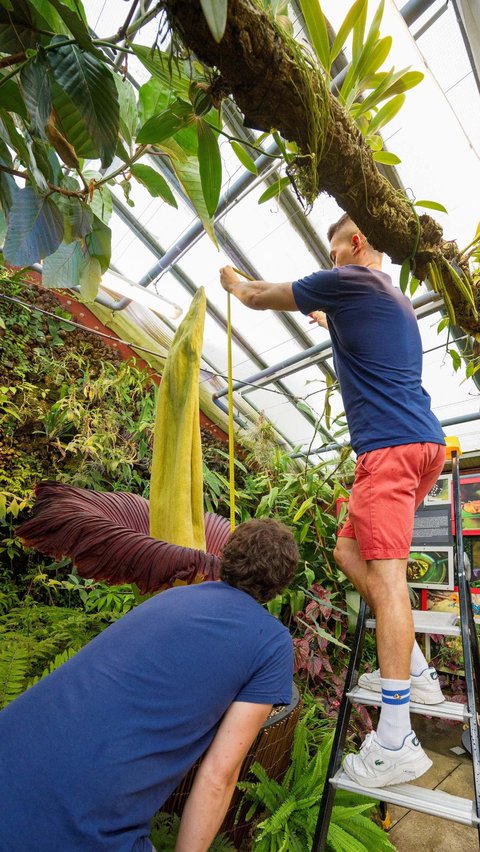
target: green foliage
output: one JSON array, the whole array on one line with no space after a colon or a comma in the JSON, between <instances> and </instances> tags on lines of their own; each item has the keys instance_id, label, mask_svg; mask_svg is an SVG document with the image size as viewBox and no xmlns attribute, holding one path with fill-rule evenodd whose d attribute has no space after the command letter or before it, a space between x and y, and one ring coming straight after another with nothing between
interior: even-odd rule
<instances>
[{"instance_id":1,"label":"green foliage","mask_svg":"<svg viewBox=\"0 0 480 852\"><path fill-rule=\"evenodd\" d=\"M152 195L176 207L168 175L174 175L214 242L213 218L219 201L222 170L217 134L224 132L215 86L215 74L185 55L174 36L170 52L128 41L150 17L146 9L124 34L120 29L112 44L92 37L81 0L44 2L20 0L7 10L5 2L0 11L0 49L13 66L0 79L0 166L0 204L6 220L5 257L14 265L25 266L45 258L45 283L51 287L79 285L85 299L93 299L110 259L112 237L98 208L107 208L108 184L121 186L130 207L135 205L131 186L140 181ZM308 144L311 156L298 159L296 150L274 132L286 173L260 197L261 203L278 195L293 179L309 203L316 194L318 161L321 156L329 120L328 88L332 64L351 36L353 58L338 96L353 116L378 162L394 164L399 159L384 150L378 131L393 118L403 102L404 92L419 83L423 75L408 69L380 71L390 51L391 38L379 38L383 2L365 35L366 0L356 0L347 12L332 45L319 0L301 3L316 55L316 61L294 38L286 0L257 0L293 52L300 69L309 74L322 67L317 86L309 87L305 107L311 117ZM110 57L126 34L127 50L134 53L152 77L136 90ZM227 18L227 0L201 0L209 30L217 41L222 40ZM246 169L257 171L248 153L232 138L232 146ZM11 175L20 165L27 185L19 190ZM166 181L155 165L160 155L170 168ZM104 171L91 173L87 160L99 160ZM104 221L104 229L85 213L89 209ZM79 228L71 221L80 215ZM113 166L115 154L123 161Z\"/></svg>"},{"instance_id":2,"label":"green foliage","mask_svg":"<svg viewBox=\"0 0 480 852\"><path fill-rule=\"evenodd\" d=\"M150 839L157 852L174 852L175 848L176 840L180 824L180 818L176 815L160 811L151 819L151 826ZM228 839L225 835L218 835L209 848L209 852L235 852L235 847Z\"/></svg>"},{"instance_id":3,"label":"green foliage","mask_svg":"<svg viewBox=\"0 0 480 852\"><path fill-rule=\"evenodd\" d=\"M48 606L36 604L31 598L27 598L20 606L14 606L5 613L0 616L0 709L16 697L33 683L51 671L71 656L110 623L110 619L99 613L92 614L57 606Z\"/></svg>"},{"instance_id":4,"label":"green foliage","mask_svg":"<svg viewBox=\"0 0 480 852\"><path fill-rule=\"evenodd\" d=\"M269 778L259 763L254 764L251 771L257 780L238 784L252 804L246 816L247 820L257 813L262 817L257 825L253 848L257 852L302 852L311 848L318 814L318 805L323 791L333 735L324 733L319 743L319 732L315 717L315 707L310 707L296 727L291 763L281 783ZM361 796L340 791L336 795L328 837L328 849L332 852L347 852L354 848L358 852L369 852L373 850L388 850L394 848L382 830L372 821L363 815L373 808L375 803Z\"/></svg>"},{"instance_id":5,"label":"green foliage","mask_svg":"<svg viewBox=\"0 0 480 852\"><path fill-rule=\"evenodd\" d=\"M217 42L221 41L225 30L227 15L227 0L200 0L205 17L210 30L214 38Z\"/></svg>"},{"instance_id":6,"label":"green foliage","mask_svg":"<svg viewBox=\"0 0 480 852\"><path fill-rule=\"evenodd\" d=\"M384 0L380 4L373 18L368 32L365 37L365 25L368 4L367 0L356 0L346 14L331 45L326 20L318 0L301 0L301 6L314 51L328 79L331 75L333 62L345 47L350 36L352 37L352 57L340 88L339 99L350 113L373 152L373 159L392 166L401 162L395 154L382 151L383 141L377 132L394 118L403 105L405 97L403 93L417 85L423 80L423 73L406 69L396 72L392 69L387 72L379 70L386 61L392 45L391 37L380 38L380 26L384 9Z\"/></svg>"}]
</instances>

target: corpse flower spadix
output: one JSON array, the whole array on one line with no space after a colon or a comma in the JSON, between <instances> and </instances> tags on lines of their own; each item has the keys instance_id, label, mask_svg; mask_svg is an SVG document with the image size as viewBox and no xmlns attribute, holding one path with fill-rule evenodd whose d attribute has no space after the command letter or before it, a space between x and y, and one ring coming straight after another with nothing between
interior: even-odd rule
<instances>
[{"instance_id":1,"label":"corpse flower spadix","mask_svg":"<svg viewBox=\"0 0 480 852\"><path fill-rule=\"evenodd\" d=\"M218 575L219 553L230 532L228 519L209 513L203 514L203 491L198 386L206 302L204 288L199 288L185 317L177 331L166 362L158 395L151 482L151 501L129 493L100 493L55 482L41 482L36 489L37 498L33 517L18 528L17 534L25 543L56 559L70 556L81 576L105 581L111 584L135 583L142 594L153 592L179 580L190 584L198 578L215 579Z\"/></svg>"}]
</instances>

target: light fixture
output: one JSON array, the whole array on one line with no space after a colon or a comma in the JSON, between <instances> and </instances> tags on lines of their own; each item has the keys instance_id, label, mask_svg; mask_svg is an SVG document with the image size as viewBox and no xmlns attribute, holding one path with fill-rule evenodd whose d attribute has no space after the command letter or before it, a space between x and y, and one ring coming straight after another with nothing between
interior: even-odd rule
<instances>
[{"instance_id":1,"label":"light fixture","mask_svg":"<svg viewBox=\"0 0 480 852\"><path fill-rule=\"evenodd\" d=\"M103 276L101 284L101 288L107 290L111 293L126 297L149 308L160 316L175 320L183 313L182 308L176 304L162 296L156 294L144 287L139 286L129 279L110 269Z\"/></svg>"}]
</instances>

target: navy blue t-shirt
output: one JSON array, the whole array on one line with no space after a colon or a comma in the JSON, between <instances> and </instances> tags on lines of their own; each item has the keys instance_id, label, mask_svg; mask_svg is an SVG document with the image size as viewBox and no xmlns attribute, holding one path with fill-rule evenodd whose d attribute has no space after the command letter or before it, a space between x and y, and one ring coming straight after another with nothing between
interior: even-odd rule
<instances>
[{"instance_id":1,"label":"navy blue t-shirt","mask_svg":"<svg viewBox=\"0 0 480 852\"><path fill-rule=\"evenodd\" d=\"M445 444L444 435L439 422L431 410L430 397L421 385L422 363L422 345L416 317L410 300L394 287L389 276L381 271L355 265L348 265L328 271L319 271L293 283L293 295L299 310L305 314L318 310L326 311L333 351L335 368L338 376L353 448L358 455L379 448L404 444L429 442Z\"/></svg>"},{"instance_id":2,"label":"navy blue t-shirt","mask_svg":"<svg viewBox=\"0 0 480 852\"><path fill-rule=\"evenodd\" d=\"M250 596L222 582L207 582L197 585L170 589L140 605L91 641L68 662L28 690L0 712L0 851L7 852L142 852L149 848L149 820L212 740L222 716L233 701L271 704L291 702L293 661L292 641L288 630Z\"/></svg>"}]
</instances>

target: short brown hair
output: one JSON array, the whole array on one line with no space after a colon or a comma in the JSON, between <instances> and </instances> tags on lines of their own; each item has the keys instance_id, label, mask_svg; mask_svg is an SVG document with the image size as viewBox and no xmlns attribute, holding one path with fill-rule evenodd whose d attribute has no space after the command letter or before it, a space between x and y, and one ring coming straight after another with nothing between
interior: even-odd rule
<instances>
[{"instance_id":1,"label":"short brown hair","mask_svg":"<svg viewBox=\"0 0 480 852\"><path fill-rule=\"evenodd\" d=\"M231 534L223 549L220 566L220 578L232 586L249 594L261 603L271 600L286 587L293 577L297 567L299 556L297 546L290 530L283 524L272 519L249 520L239 525Z\"/></svg>"},{"instance_id":2,"label":"short brown hair","mask_svg":"<svg viewBox=\"0 0 480 852\"><path fill-rule=\"evenodd\" d=\"M328 230L327 235L328 240L331 241L332 237L339 231L343 229L343 228L347 223L351 223L351 224L355 230L357 227L351 218L348 213L344 213L337 222L331 224Z\"/></svg>"}]
</instances>

